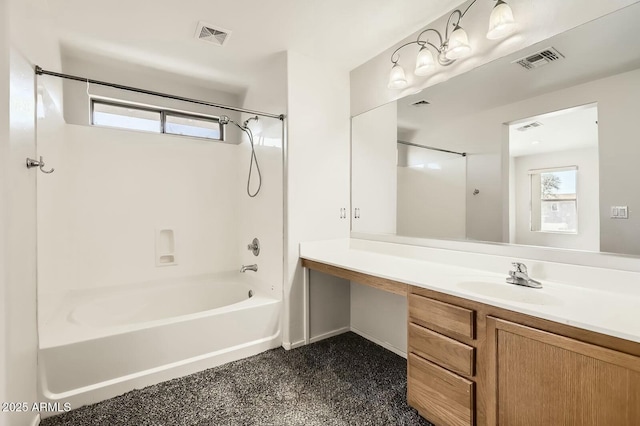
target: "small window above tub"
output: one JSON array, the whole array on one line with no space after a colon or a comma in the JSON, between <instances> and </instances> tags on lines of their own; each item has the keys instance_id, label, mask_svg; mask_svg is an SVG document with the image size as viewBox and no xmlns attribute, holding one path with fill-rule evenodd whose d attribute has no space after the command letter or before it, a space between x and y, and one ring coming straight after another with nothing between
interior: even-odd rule
<instances>
[{"instance_id":1,"label":"small window above tub","mask_svg":"<svg viewBox=\"0 0 640 426\"><path fill-rule=\"evenodd\" d=\"M223 140L223 128L218 119L211 117L206 117L166 112L164 115L165 133L170 134L197 137L218 140Z\"/></svg>"},{"instance_id":2,"label":"small window above tub","mask_svg":"<svg viewBox=\"0 0 640 426\"><path fill-rule=\"evenodd\" d=\"M161 133L162 125L161 111L159 111L126 105L122 105L93 100L92 103L92 119L91 121L92 125L144 131Z\"/></svg>"},{"instance_id":3,"label":"small window above tub","mask_svg":"<svg viewBox=\"0 0 640 426\"><path fill-rule=\"evenodd\" d=\"M164 134L202 138L219 141L224 141L224 131L218 117L164 109L107 101L96 99L91 99L91 124L97 126L143 131Z\"/></svg>"}]
</instances>

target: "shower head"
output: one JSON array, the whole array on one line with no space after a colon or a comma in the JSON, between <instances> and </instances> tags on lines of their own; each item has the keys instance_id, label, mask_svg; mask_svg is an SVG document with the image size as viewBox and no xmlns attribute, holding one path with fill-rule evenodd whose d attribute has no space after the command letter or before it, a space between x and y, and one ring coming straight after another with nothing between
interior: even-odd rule
<instances>
[{"instance_id":1,"label":"shower head","mask_svg":"<svg viewBox=\"0 0 640 426\"><path fill-rule=\"evenodd\" d=\"M221 115L218 120L221 125L226 125L230 123L234 124L236 126L240 129L244 131L246 131L248 124L251 120L258 120L257 116L249 118L241 125L236 122L225 115Z\"/></svg>"}]
</instances>

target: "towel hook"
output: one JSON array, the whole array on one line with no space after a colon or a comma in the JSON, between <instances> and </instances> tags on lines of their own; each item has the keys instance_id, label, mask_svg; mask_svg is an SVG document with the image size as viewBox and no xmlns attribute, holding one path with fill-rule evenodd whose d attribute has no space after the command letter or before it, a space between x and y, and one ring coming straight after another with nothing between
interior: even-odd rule
<instances>
[{"instance_id":1,"label":"towel hook","mask_svg":"<svg viewBox=\"0 0 640 426\"><path fill-rule=\"evenodd\" d=\"M29 158L26 159L26 164L27 168L39 167L42 172L46 174L48 174L53 173L55 169L51 168L50 170L46 170L44 169L45 163L42 156L41 157L40 155L39 160L40 161Z\"/></svg>"}]
</instances>

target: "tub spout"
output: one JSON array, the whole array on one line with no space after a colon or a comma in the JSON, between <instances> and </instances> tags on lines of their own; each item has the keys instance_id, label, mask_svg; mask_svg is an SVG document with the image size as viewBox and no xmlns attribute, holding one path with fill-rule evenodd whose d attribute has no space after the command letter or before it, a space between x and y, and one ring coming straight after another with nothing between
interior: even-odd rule
<instances>
[{"instance_id":1,"label":"tub spout","mask_svg":"<svg viewBox=\"0 0 640 426\"><path fill-rule=\"evenodd\" d=\"M258 268L258 266L257 264L253 264L251 265L242 265L240 269L240 272L243 273L247 271L247 270L257 272Z\"/></svg>"}]
</instances>

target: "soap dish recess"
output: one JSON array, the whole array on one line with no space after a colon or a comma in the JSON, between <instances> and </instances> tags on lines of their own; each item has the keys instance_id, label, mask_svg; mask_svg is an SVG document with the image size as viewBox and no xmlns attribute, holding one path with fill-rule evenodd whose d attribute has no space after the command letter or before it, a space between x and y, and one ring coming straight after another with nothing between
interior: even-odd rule
<instances>
[{"instance_id":1,"label":"soap dish recess","mask_svg":"<svg viewBox=\"0 0 640 426\"><path fill-rule=\"evenodd\" d=\"M175 253L175 237L173 229L164 228L156 231L156 245L155 249L156 259L156 266L168 266L177 264Z\"/></svg>"}]
</instances>

